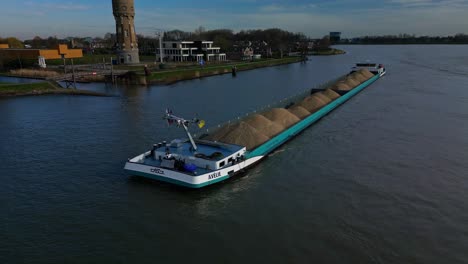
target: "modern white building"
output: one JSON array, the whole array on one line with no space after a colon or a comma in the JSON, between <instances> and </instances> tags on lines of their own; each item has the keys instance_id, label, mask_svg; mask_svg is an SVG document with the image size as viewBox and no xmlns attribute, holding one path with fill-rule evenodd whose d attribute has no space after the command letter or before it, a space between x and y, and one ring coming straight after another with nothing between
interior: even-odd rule
<instances>
[{"instance_id":1,"label":"modern white building","mask_svg":"<svg viewBox=\"0 0 468 264\"><path fill-rule=\"evenodd\" d=\"M166 41L162 43L163 54L163 58L167 61L181 62L192 61L199 61L203 60L210 61L226 61L226 54L220 52L220 47L213 47L213 41ZM158 59L160 53L158 48Z\"/></svg>"}]
</instances>

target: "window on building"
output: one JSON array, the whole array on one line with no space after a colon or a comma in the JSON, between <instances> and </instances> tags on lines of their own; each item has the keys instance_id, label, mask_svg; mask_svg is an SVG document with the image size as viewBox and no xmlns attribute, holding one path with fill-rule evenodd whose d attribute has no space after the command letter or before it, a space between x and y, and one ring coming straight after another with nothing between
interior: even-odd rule
<instances>
[{"instance_id":1,"label":"window on building","mask_svg":"<svg viewBox=\"0 0 468 264\"><path fill-rule=\"evenodd\" d=\"M175 43L173 43L172 46L175 50L177 48L177 44Z\"/></svg>"},{"instance_id":2,"label":"window on building","mask_svg":"<svg viewBox=\"0 0 468 264\"><path fill-rule=\"evenodd\" d=\"M128 37L129 33L128 35L128 30L125 30L124 32L124 36L127 37Z\"/></svg>"}]
</instances>

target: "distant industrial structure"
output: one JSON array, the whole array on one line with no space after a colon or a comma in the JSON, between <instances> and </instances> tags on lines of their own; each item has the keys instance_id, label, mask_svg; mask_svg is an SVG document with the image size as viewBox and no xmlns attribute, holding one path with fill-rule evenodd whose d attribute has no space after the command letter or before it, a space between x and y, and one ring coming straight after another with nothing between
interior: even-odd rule
<instances>
[{"instance_id":1,"label":"distant industrial structure","mask_svg":"<svg viewBox=\"0 0 468 264\"><path fill-rule=\"evenodd\" d=\"M329 37L331 43L335 43L340 42L341 38L341 34L343 33L340 32L330 32Z\"/></svg>"},{"instance_id":2,"label":"distant industrial structure","mask_svg":"<svg viewBox=\"0 0 468 264\"><path fill-rule=\"evenodd\" d=\"M135 64L140 62L139 58L139 54L138 45L134 23L135 11L134 4L134 0L112 0L113 9L113 13L116 23L116 47L118 62L122 64Z\"/></svg>"},{"instance_id":3,"label":"distant industrial structure","mask_svg":"<svg viewBox=\"0 0 468 264\"><path fill-rule=\"evenodd\" d=\"M220 47L213 47L213 41L162 41L162 53L158 52L158 54L163 54L164 60L169 61L179 62L192 61L199 61L203 60L208 61L226 61L226 54L220 52Z\"/></svg>"}]
</instances>

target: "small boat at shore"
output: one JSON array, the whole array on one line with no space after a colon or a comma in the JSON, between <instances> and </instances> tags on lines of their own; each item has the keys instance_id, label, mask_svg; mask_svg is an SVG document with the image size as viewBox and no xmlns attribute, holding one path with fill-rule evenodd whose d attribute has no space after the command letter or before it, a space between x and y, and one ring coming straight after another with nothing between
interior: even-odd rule
<instances>
[{"instance_id":1,"label":"small boat at shore","mask_svg":"<svg viewBox=\"0 0 468 264\"><path fill-rule=\"evenodd\" d=\"M358 63L352 68L350 73L335 81L310 90L300 95L281 102L277 105L258 113L252 113L237 122L233 122L207 130L199 136L192 136L189 130L190 126L196 125L201 129L204 125L204 121L197 119L188 120L174 115L171 111L167 110L164 118L169 124L173 124L185 130L187 138L181 139L175 139L169 142L164 141L156 144L148 151L128 160L125 165L125 170L134 175L170 183L191 188L199 188L226 180L243 171L265 158L280 146L373 83L386 73L384 66L380 64L366 63Z\"/></svg>"}]
</instances>

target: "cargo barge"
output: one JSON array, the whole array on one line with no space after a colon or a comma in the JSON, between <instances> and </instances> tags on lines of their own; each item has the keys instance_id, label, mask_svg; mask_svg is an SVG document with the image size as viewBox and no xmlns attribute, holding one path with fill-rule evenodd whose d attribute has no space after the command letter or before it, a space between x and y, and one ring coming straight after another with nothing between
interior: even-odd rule
<instances>
[{"instance_id":1,"label":"cargo barge","mask_svg":"<svg viewBox=\"0 0 468 264\"><path fill-rule=\"evenodd\" d=\"M282 102L280 106L270 108L260 113L252 113L237 122L232 122L214 129L208 129L201 136L193 136L189 131L190 125L198 125L201 129L205 122L197 119L189 120L173 115L171 111L166 111L164 118L170 124L174 124L184 129L187 135L187 139L175 139L168 143L164 142L154 144L151 150L128 160L124 169L133 175L171 183L191 188L199 188L226 180L260 161L280 146L373 83L386 73L384 66L370 63L358 63L352 69L350 73L329 84L317 89L313 89L295 98Z\"/></svg>"}]
</instances>

